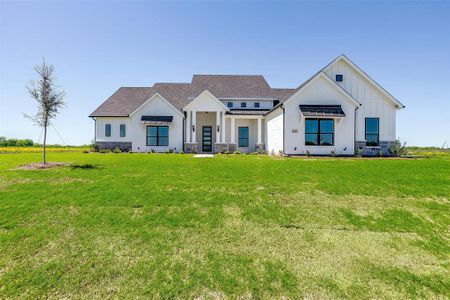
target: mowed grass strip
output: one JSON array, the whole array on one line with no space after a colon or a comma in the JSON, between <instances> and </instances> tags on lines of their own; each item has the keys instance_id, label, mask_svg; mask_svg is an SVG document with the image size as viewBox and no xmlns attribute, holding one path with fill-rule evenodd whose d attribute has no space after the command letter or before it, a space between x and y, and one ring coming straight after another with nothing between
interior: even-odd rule
<instances>
[{"instance_id":1,"label":"mowed grass strip","mask_svg":"<svg viewBox=\"0 0 450 300\"><path fill-rule=\"evenodd\" d=\"M219 155L210 159L196 159L189 155L165 154L115 154L49 153L49 161L69 162L71 166L42 170L16 170L18 165L39 161L40 154L0 154L0 298L35 298L39 297L62 298L146 297L159 298L371 298L448 298L450 294L449 266L450 242L450 160L448 155L430 159L305 159L239 155Z\"/></svg>"}]
</instances>

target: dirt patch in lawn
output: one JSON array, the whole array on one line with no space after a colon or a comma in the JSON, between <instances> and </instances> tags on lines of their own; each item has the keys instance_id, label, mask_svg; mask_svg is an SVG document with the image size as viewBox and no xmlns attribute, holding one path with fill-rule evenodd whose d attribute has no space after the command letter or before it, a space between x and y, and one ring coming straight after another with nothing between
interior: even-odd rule
<instances>
[{"instance_id":1,"label":"dirt patch in lawn","mask_svg":"<svg viewBox=\"0 0 450 300\"><path fill-rule=\"evenodd\" d=\"M14 169L18 170L35 170L48 169L62 166L66 166L69 164L62 162L47 162L46 164L42 163L33 163L19 166Z\"/></svg>"}]
</instances>

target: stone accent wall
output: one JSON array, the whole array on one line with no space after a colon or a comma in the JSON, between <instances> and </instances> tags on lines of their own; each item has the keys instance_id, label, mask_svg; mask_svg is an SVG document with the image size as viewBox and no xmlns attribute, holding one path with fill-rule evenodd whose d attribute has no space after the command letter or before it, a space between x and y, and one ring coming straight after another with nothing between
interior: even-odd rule
<instances>
[{"instance_id":1,"label":"stone accent wall","mask_svg":"<svg viewBox=\"0 0 450 300\"><path fill-rule=\"evenodd\" d=\"M235 143L232 143L228 144L228 150L230 153L234 153L236 150L236 145Z\"/></svg>"},{"instance_id":2,"label":"stone accent wall","mask_svg":"<svg viewBox=\"0 0 450 300\"><path fill-rule=\"evenodd\" d=\"M184 144L185 148L185 153L197 153L198 151L197 146L198 148L198 143L186 143Z\"/></svg>"},{"instance_id":3,"label":"stone accent wall","mask_svg":"<svg viewBox=\"0 0 450 300\"><path fill-rule=\"evenodd\" d=\"M113 150L117 147L118 148L122 151L124 152L128 152L131 151L132 147L132 143L130 142L100 142L98 141L94 144L96 144L99 150Z\"/></svg>"},{"instance_id":4,"label":"stone accent wall","mask_svg":"<svg viewBox=\"0 0 450 300\"><path fill-rule=\"evenodd\" d=\"M255 144L257 145L255 146L256 152L260 153L264 153L266 152L265 149L265 144L261 144L263 143L259 144Z\"/></svg>"},{"instance_id":5,"label":"stone accent wall","mask_svg":"<svg viewBox=\"0 0 450 300\"><path fill-rule=\"evenodd\" d=\"M214 153L222 153L226 151L228 151L228 144L226 143L215 143L214 148Z\"/></svg>"},{"instance_id":6,"label":"stone accent wall","mask_svg":"<svg viewBox=\"0 0 450 300\"><path fill-rule=\"evenodd\" d=\"M388 151L388 147L395 141L380 141L380 145L376 147L370 146L366 146L366 142L364 141L357 141L355 147L359 148L361 151L361 155L364 156L378 156L380 151L381 156L390 156L389 152Z\"/></svg>"}]
</instances>

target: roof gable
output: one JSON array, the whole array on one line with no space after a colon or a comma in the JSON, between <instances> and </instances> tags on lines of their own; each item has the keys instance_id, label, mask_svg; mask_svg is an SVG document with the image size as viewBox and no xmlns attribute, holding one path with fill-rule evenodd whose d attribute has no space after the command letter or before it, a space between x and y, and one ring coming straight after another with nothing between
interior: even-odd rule
<instances>
[{"instance_id":1,"label":"roof gable","mask_svg":"<svg viewBox=\"0 0 450 300\"><path fill-rule=\"evenodd\" d=\"M335 82L328 77L324 72L320 71L314 75L309 79L297 88L293 94L286 100L285 99L284 104L286 104L297 95L307 88L313 84L318 80L322 79L326 82L339 93L343 95L346 99L356 106L360 106L361 104Z\"/></svg>"},{"instance_id":2,"label":"roof gable","mask_svg":"<svg viewBox=\"0 0 450 300\"><path fill-rule=\"evenodd\" d=\"M322 70L324 71L331 68L334 65L340 62L344 62L345 63L354 71L363 78L372 86L379 92L395 105L398 109L404 108L405 106L388 92L379 84L366 73L359 67L351 61L348 57L343 54L339 56L330 63L325 67Z\"/></svg>"},{"instance_id":3,"label":"roof gable","mask_svg":"<svg viewBox=\"0 0 450 300\"><path fill-rule=\"evenodd\" d=\"M206 90L202 92L197 96L182 109L184 110L207 111L214 111L218 110L229 111L229 109L210 92Z\"/></svg>"}]
</instances>

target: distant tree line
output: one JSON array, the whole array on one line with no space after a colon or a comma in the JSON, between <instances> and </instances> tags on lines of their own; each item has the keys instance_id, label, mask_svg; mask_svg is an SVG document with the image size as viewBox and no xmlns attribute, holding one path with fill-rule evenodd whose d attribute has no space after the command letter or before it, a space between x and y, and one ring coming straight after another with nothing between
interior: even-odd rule
<instances>
[{"instance_id":1,"label":"distant tree line","mask_svg":"<svg viewBox=\"0 0 450 300\"><path fill-rule=\"evenodd\" d=\"M0 146L3 147L13 146L18 147L28 147L33 146L36 144L30 139L13 139L15 138L8 139L5 137L1 136L0 139Z\"/></svg>"},{"instance_id":2,"label":"distant tree line","mask_svg":"<svg viewBox=\"0 0 450 300\"><path fill-rule=\"evenodd\" d=\"M0 147L42 147L42 144L32 142L34 141L30 139L19 139L11 138L9 139L3 136L0 136ZM84 148L92 146L90 145L81 145L77 146L71 145L49 144L48 147L57 148Z\"/></svg>"}]
</instances>

